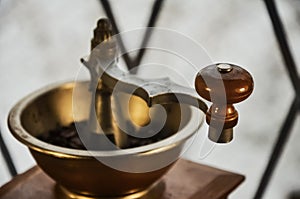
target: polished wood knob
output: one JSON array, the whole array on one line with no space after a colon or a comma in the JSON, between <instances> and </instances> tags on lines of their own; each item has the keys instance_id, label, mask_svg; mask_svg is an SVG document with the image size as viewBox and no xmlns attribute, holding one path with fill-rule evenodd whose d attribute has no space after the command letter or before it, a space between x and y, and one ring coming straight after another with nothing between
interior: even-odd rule
<instances>
[{"instance_id":1,"label":"polished wood knob","mask_svg":"<svg viewBox=\"0 0 300 199\"><path fill-rule=\"evenodd\" d=\"M248 98L251 94L253 90L254 86L253 79L249 72L242 68L233 64L221 63L207 66L200 71L199 72L195 80L195 87L198 94L205 99L212 102L210 109L206 112L206 122L210 125L209 132L209 137L212 141L220 143L225 143L230 142L233 138L233 127L237 125L238 119L238 113L233 105L233 104L238 103Z\"/></svg>"}]
</instances>

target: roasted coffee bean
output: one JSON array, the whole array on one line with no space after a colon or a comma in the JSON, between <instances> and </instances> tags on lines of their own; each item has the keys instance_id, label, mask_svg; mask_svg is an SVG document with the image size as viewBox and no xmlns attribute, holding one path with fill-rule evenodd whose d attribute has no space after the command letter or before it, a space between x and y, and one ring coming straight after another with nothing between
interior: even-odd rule
<instances>
[{"instance_id":1,"label":"roasted coffee bean","mask_svg":"<svg viewBox=\"0 0 300 199\"><path fill-rule=\"evenodd\" d=\"M37 138L48 143L59 146L64 147L75 149L86 150L86 148L82 142L79 136L76 128L74 123L72 123L68 126L60 126L55 129L40 135L41 136L37 136ZM169 137L162 133L158 133L153 136L148 138L141 138L129 135L128 136L128 143L125 148L130 148L142 146L154 143L159 141L167 137ZM90 137L95 142L93 143L103 144L102 140L97 141L97 139L103 139L101 138L103 137L96 134L93 136L87 136ZM113 134L108 134L106 139L108 138L110 142L115 143L115 139ZM104 150L105 146L94 146L95 150ZM87 124L85 122L81 122L75 125L81 125L83 126ZM107 150L115 150L115 148L111 148L111 147ZM139 132L135 132L134 135L139 135ZM150 136L154 132L149 132ZM134 132L134 129L132 128L132 132Z\"/></svg>"},{"instance_id":2,"label":"roasted coffee bean","mask_svg":"<svg viewBox=\"0 0 300 199\"><path fill-rule=\"evenodd\" d=\"M74 137L69 140L69 145L71 148L78 149L85 149L84 145L83 144L79 138L80 137Z\"/></svg>"},{"instance_id":3,"label":"roasted coffee bean","mask_svg":"<svg viewBox=\"0 0 300 199\"><path fill-rule=\"evenodd\" d=\"M77 136L77 132L73 129L67 129L63 130L60 134L61 136L67 139L70 138L76 137Z\"/></svg>"}]
</instances>

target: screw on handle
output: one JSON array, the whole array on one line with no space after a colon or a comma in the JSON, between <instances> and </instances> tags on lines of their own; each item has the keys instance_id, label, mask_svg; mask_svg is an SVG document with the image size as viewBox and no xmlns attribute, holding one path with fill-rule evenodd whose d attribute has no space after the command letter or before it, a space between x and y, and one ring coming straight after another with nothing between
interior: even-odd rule
<instances>
[{"instance_id":1,"label":"screw on handle","mask_svg":"<svg viewBox=\"0 0 300 199\"><path fill-rule=\"evenodd\" d=\"M233 128L238 122L238 113L233 105L233 104L241 102L248 98L251 94L253 90L254 86L253 79L249 72L242 68L238 66L232 64L222 63L207 66L200 71L199 72L195 80L195 87L198 94L205 99L213 103L210 108L206 114L206 121L209 125L209 138L213 141L219 143L225 143L230 142L233 138Z\"/></svg>"}]
</instances>

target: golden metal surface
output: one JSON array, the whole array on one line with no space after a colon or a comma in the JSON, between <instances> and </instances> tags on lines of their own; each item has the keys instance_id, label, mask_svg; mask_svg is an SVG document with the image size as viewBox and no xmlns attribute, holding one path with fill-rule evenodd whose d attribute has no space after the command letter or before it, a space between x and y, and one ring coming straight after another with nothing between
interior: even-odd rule
<instances>
[{"instance_id":1,"label":"golden metal surface","mask_svg":"<svg viewBox=\"0 0 300 199\"><path fill-rule=\"evenodd\" d=\"M109 134L113 135L115 139L115 143L118 148L126 148L128 143L127 134L120 129L114 120L112 108L112 96L111 91L107 91L109 90L105 86L101 84L100 80L97 87L99 87L98 88L95 94L95 101L94 108L92 102L92 108L96 109L95 110L95 115L90 115L89 121L90 119L96 116L97 118L95 124L91 125L97 127L97 131L92 131L90 132L98 133L102 133ZM93 110L90 114L94 114Z\"/></svg>"},{"instance_id":2,"label":"golden metal surface","mask_svg":"<svg viewBox=\"0 0 300 199\"><path fill-rule=\"evenodd\" d=\"M68 83L52 85L35 92L22 99L10 112L8 121L9 127L13 135L20 141L29 147L31 152L37 163L44 171L58 183L73 193L82 193L95 196L123 196L141 190L145 190L158 180L172 166L172 162L177 159L186 140L192 136L198 129L201 123L203 117L197 109L187 106L183 106L180 110L180 105L176 104L169 104L163 106L167 114L167 118L162 131L170 136L161 141L140 147L126 149L122 150L102 151L90 151L65 148L49 144L35 137L50 130L55 129L58 125L63 126L68 125L72 122L86 120L89 116L89 104L87 103L89 94L89 86L88 82L80 82L78 83ZM106 158L115 161L119 164L134 168L156 166L156 164L165 164L163 167L146 172L142 172L138 171L135 173L118 170L112 168L95 159L95 157ZM136 111L147 114L151 112L145 104L141 104L139 98L133 97L130 112L135 113ZM147 124L149 120L148 116L139 117L133 114L128 114L124 119L130 121L138 128L138 124ZM155 113L155 107L153 107L153 120L160 120L161 116ZM77 99L78 110L72 104L74 95ZM124 96L119 99L119 101L131 97L124 93ZM78 113L74 119L74 111Z\"/></svg>"},{"instance_id":3,"label":"golden metal surface","mask_svg":"<svg viewBox=\"0 0 300 199\"><path fill-rule=\"evenodd\" d=\"M151 186L148 189L137 192L122 196L114 197L108 197L94 196L82 194L71 192L63 187L58 185L56 187L56 194L58 198L59 199L157 199L161 197L165 189L165 182L161 181L155 183Z\"/></svg>"}]
</instances>

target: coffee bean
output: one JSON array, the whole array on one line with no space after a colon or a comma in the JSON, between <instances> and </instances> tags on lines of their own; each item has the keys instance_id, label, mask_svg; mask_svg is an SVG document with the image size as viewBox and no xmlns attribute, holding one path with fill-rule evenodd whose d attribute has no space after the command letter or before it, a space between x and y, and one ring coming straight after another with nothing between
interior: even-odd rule
<instances>
[{"instance_id":1,"label":"coffee bean","mask_svg":"<svg viewBox=\"0 0 300 199\"><path fill-rule=\"evenodd\" d=\"M67 129L63 130L60 134L61 136L67 139L69 138L76 137L77 136L77 132L73 129Z\"/></svg>"},{"instance_id":2,"label":"coffee bean","mask_svg":"<svg viewBox=\"0 0 300 199\"><path fill-rule=\"evenodd\" d=\"M75 149L86 150L86 148L82 142L76 130L75 123L71 123L70 125L66 126L60 126L55 129L40 135L36 137L45 142L55 145L68 148ZM154 143L159 141L169 136L169 133L164 133L160 132L148 138L141 138L129 135L128 136L128 143L125 148L132 148L146 145ZM108 134L110 135L106 135L110 142L115 143L115 140L113 134ZM83 126L87 123L85 122L81 122L77 124L76 123L77 127L79 125L83 125ZM99 146L94 148L97 148L95 149L103 150L103 147ZM103 136L97 136L95 133L95 139L99 139ZM101 145L101 140L97 141L98 140L95 140L95 143L100 143ZM139 132L135 132L134 135L139 135ZM150 135L155 133L149 132ZM111 148L107 150L115 150ZM132 128L132 132L134 131Z\"/></svg>"}]
</instances>

